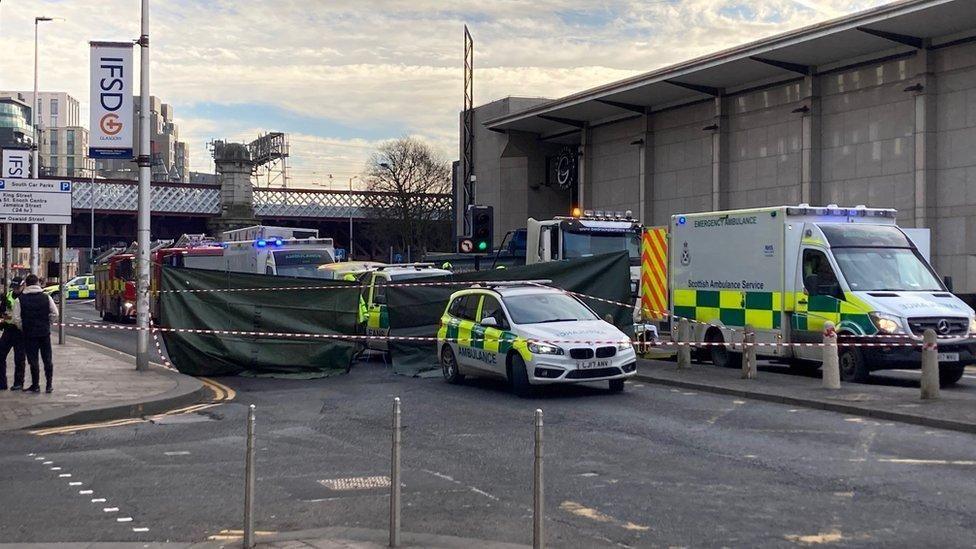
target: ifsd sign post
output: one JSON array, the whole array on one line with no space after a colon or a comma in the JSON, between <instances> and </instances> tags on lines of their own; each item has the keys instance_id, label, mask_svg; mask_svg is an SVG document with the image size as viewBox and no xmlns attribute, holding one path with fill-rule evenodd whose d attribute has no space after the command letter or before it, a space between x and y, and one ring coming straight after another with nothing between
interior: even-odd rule
<instances>
[{"instance_id":1,"label":"ifsd sign post","mask_svg":"<svg viewBox=\"0 0 976 549\"><path fill-rule=\"evenodd\" d=\"M113 159L133 159L133 44L125 42L90 42L91 50L90 85L90 140L89 154L90 158Z\"/></svg>"},{"instance_id":2,"label":"ifsd sign post","mask_svg":"<svg viewBox=\"0 0 976 549\"><path fill-rule=\"evenodd\" d=\"M31 152L29 150L9 149L2 150L2 172L0 172L0 178L25 178L29 177Z\"/></svg>"}]
</instances>

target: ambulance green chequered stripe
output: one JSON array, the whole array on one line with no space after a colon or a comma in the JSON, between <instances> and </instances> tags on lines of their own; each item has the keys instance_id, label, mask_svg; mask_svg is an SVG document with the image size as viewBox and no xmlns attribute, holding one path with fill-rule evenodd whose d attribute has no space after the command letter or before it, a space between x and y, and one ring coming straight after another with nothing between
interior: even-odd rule
<instances>
[{"instance_id":1,"label":"ambulance green chequered stripe","mask_svg":"<svg viewBox=\"0 0 976 549\"><path fill-rule=\"evenodd\" d=\"M514 348L525 360L531 360L532 356L527 347L527 341L511 332L489 327L485 327L473 321L467 320L461 320L445 315L441 320L441 325L438 331L438 338L445 340L456 340L458 345L495 352L504 355Z\"/></svg>"},{"instance_id":2,"label":"ambulance green chequered stripe","mask_svg":"<svg viewBox=\"0 0 976 549\"><path fill-rule=\"evenodd\" d=\"M795 310L795 303L807 295L802 293L786 294L779 292L746 292L735 290L709 290L677 289L673 291L674 315L703 323L719 322L724 325L738 327L750 325L757 329L771 330L780 328L780 311L794 312L793 327L798 330L822 331L825 321L832 321L841 330L846 329L859 335L873 335L878 331L868 316L869 306L852 294L847 293L843 301L827 296L814 296L809 298L806 312Z\"/></svg>"},{"instance_id":3,"label":"ambulance green chequered stripe","mask_svg":"<svg viewBox=\"0 0 976 549\"><path fill-rule=\"evenodd\" d=\"M389 319L387 305L374 305L368 310L367 327L371 329L389 329Z\"/></svg>"}]
</instances>

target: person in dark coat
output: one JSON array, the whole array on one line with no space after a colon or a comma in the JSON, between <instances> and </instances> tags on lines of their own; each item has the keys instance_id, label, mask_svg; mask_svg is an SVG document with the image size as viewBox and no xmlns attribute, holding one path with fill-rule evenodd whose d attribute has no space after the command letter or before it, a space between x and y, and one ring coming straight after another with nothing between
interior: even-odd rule
<instances>
[{"instance_id":1,"label":"person in dark coat","mask_svg":"<svg viewBox=\"0 0 976 549\"><path fill-rule=\"evenodd\" d=\"M47 394L53 392L53 367L51 341L51 323L58 318L58 309L51 297L44 293L37 276L31 273L25 280L26 285L19 299L15 301L13 316L14 323L22 330L27 361L30 365L31 379L31 386L23 390L34 392L40 392L38 353L44 364Z\"/></svg>"},{"instance_id":2,"label":"person in dark coat","mask_svg":"<svg viewBox=\"0 0 976 549\"><path fill-rule=\"evenodd\" d=\"M6 390L8 386L6 371L6 362L11 349L14 353L14 372L13 383L10 387L11 390L19 390L23 389L26 362L22 334L18 327L13 323L13 311L15 302L19 297L23 288L23 279L15 276L11 281L9 290L0 303L0 328L2 332L0 336L0 374L0 390Z\"/></svg>"}]
</instances>

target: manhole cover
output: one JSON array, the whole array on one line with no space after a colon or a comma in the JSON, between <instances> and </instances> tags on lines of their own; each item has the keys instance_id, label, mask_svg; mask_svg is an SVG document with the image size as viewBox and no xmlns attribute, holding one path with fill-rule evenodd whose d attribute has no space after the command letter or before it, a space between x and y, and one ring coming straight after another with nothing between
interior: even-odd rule
<instances>
[{"instance_id":1,"label":"manhole cover","mask_svg":"<svg viewBox=\"0 0 976 549\"><path fill-rule=\"evenodd\" d=\"M355 477L319 480L318 482L327 488L336 491L367 490L371 489L386 488L390 487L390 479L386 476L367 476L363 477Z\"/></svg>"}]
</instances>

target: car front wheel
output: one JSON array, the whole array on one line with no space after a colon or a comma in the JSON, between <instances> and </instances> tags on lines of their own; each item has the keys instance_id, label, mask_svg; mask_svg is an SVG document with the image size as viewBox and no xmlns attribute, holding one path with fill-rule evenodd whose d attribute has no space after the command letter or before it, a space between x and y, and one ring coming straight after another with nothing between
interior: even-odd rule
<instances>
[{"instance_id":1,"label":"car front wheel","mask_svg":"<svg viewBox=\"0 0 976 549\"><path fill-rule=\"evenodd\" d=\"M518 354L515 354L511 360L510 377L510 382L512 387L513 393L522 398L527 398L533 395L533 389L529 382L525 362Z\"/></svg>"}]
</instances>

